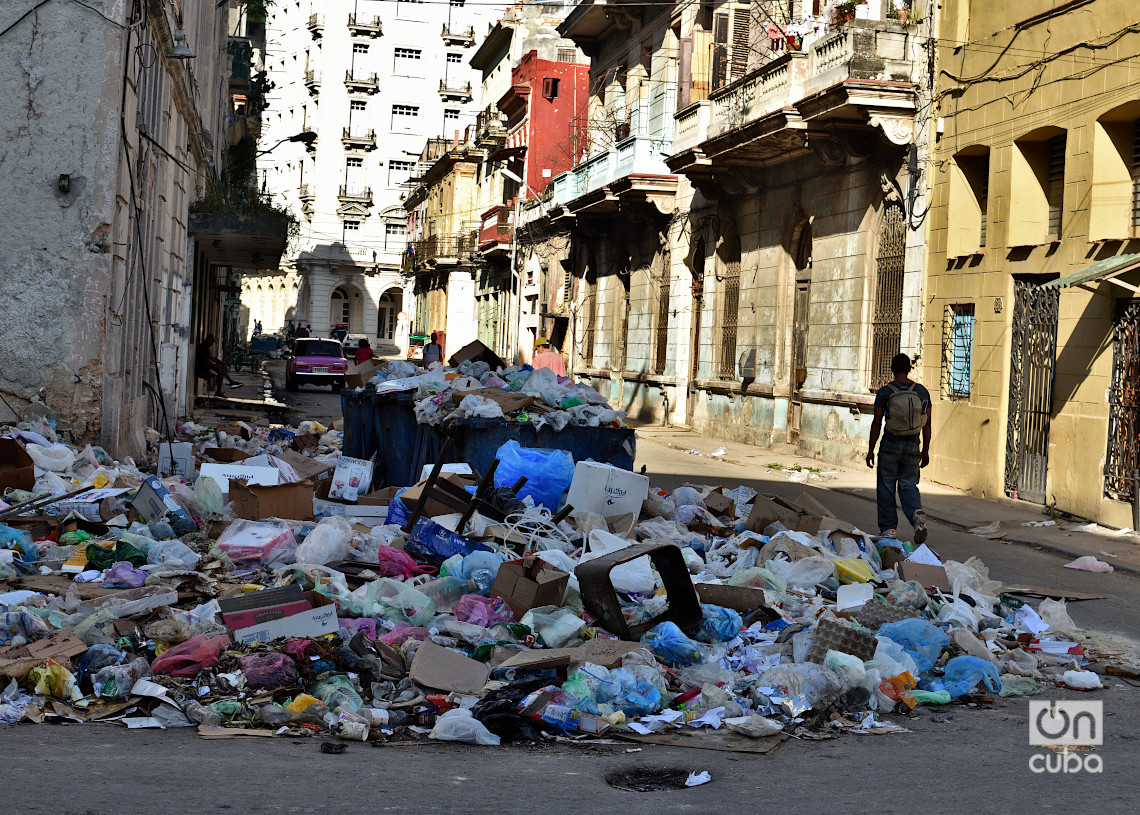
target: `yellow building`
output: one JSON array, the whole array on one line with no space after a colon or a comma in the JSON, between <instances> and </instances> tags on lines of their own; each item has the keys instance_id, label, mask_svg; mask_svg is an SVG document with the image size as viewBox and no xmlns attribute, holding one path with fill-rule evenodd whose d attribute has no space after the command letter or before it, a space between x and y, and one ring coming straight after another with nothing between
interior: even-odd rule
<instances>
[{"instance_id":1,"label":"yellow building","mask_svg":"<svg viewBox=\"0 0 1140 815\"><path fill-rule=\"evenodd\" d=\"M1133 3L1122 0L1022 0L1014 4L980 0L950 0L944 4L939 28L938 75L933 115L936 121L925 294L923 378L934 396L934 439L928 477L985 496L1009 495L1119 527L1135 527L1136 468L1140 467L1140 299L1140 138L1140 30Z\"/></svg>"}]
</instances>

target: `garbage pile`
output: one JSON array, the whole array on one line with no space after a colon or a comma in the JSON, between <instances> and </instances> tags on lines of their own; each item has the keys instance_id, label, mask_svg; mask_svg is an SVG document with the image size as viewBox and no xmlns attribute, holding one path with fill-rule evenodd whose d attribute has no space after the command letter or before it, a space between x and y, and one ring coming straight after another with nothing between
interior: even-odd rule
<instances>
[{"instance_id":1,"label":"garbage pile","mask_svg":"<svg viewBox=\"0 0 1140 815\"><path fill-rule=\"evenodd\" d=\"M523 740L599 737L659 742L683 731L694 747L711 734L743 744L776 744L788 734L828 737L842 731L885 733L900 729L915 708L1035 694L1046 683L1085 689L1102 687L1078 630L1059 601L1031 606L1004 591L979 560L942 561L930 547L866 535L806 496L793 503L743 487L652 489L647 477L589 461L567 466L568 453L504 446L499 455L531 489L505 488L460 472L436 472L410 489L372 489L370 469L338 455L341 433L318 426L222 429L183 424L179 444L156 443L153 457L169 476L62 443L45 424L0 431L0 722L113 721L131 728L197 726L202 737L221 738L264 730L321 737L330 751L338 740L440 739L486 745Z\"/></svg>"},{"instance_id":2,"label":"garbage pile","mask_svg":"<svg viewBox=\"0 0 1140 815\"><path fill-rule=\"evenodd\" d=\"M372 388L379 394L414 390L416 418L420 424L439 426L464 418L508 419L531 424L540 429L546 425L559 432L568 425L595 427L620 427L627 415L624 411L612 409L606 398L590 385L560 376L546 368L533 369L530 365L507 366L487 351L478 359L465 359L450 367L435 363L425 370L406 360L380 360L362 366L370 377L362 386Z\"/></svg>"}]
</instances>

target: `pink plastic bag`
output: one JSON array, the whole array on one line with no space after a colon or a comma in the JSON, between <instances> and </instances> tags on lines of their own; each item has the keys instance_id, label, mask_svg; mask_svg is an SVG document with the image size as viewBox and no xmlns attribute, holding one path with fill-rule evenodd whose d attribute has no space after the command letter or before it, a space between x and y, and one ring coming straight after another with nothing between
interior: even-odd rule
<instances>
[{"instance_id":1,"label":"pink plastic bag","mask_svg":"<svg viewBox=\"0 0 1140 815\"><path fill-rule=\"evenodd\" d=\"M502 598L489 598L476 595L463 595L456 605L454 612L458 620L488 628L500 623L510 623L515 621L512 611Z\"/></svg>"},{"instance_id":2,"label":"pink plastic bag","mask_svg":"<svg viewBox=\"0 0 1140 815\"><path fill-rule=\"evenodd\" d=\"M269 653L267 654L256 654L244 657L240 661L240 668L246 678L248 686L255 688L276 689L294 683L297 678L297 670L296 665L292 658L282 653Z\"/></svg>"},{"instance_id":3,"label":"pink plastic bag","mask_svg":"<svg viewBox=\"0 0 1140 815\"><path fill-rule=\"evenodd\" d=\"M224 634L212 637L204 634L200 634L164 652L152 663L151 670L153 674L166 674L176 677L191 678L197 676L203 669L214 667L220 660L220 654L231 642L230 636Z\"/></svg>"},{"instance_id":4,"label":"pink plastic bag","mask_svg":"<svg viewBox=\"0 0 1140 815\"><path fill-rule=\"evenodd\" d=\"M393 630L380 638L379 641L397 648L409 639L424 640L429 636L429 632L423 628L410 626L400 621Z\"/></svg>"},{"instance_id":5,"label":"pink plastic bag","mask_svg":"<svg viewBox=\"0 0 1140 815\"><path fill-rule=\"evenodd\" d=\"M377 560L381 567L380 576L383 577L409 579L419 574L433 571L432 567L427 567L418 563L410 555L403 551L386 545L380 545Z\"/></svg>"}]
</instances>

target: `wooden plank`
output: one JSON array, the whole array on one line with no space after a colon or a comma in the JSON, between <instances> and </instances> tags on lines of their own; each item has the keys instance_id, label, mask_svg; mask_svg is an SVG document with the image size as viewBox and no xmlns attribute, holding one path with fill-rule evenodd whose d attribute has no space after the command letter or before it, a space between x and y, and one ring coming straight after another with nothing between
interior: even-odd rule
<instances>
[{"instance_id":1,"label":"wooden plank","mask_svg":"<svg viewBox=\"0 0 1140 815\"><path fill-rule=\"evenodd\" d=\"M1091 594L1062 589L1029 585L1019 585L1015 586L1003 586L1001 591L1005 593L1056 599L1061 599L1077 601L1103 599L1105 595Z\"/></svg>"}]
</instances>

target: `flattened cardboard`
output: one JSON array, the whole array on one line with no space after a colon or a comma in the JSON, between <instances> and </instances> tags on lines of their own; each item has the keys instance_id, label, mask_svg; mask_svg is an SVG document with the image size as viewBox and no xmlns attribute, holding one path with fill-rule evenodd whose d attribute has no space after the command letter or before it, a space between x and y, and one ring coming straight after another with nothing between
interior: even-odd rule
<instances>
[{"instance_id":1,"label":"flattened cardboard","mask_svg":"<svg viewBox=\"0 0 1140 815\"><path fill-rule=\"evenodd\" d=\"M648 477L609 465L591 461L580 461L575 464L574 473L566 502L574 507L575 511L591 511L606 517L631 513L639 514L649 491L649 481Z\"/></svg>"},{"instance_id":2,"label":"flattened cardboard","mask_svg":"<svg viewBox=\"0 0 1140 815\"><path fill-rule=\"evenodd\" d=\"M0 661L30 659L42 660L52 658L63 661L82 654L88 650L88 646L76 637L69 627L56 632L42 639L19 646L0 649Z\"/></svg>"},{"instance_id":3,"label":"flattened cardboard","mask_svg":"<svg viewBox=\"0 0 1140 815\"><path fill-rule=\"evenodd\" d=\"M796 498L796 503L810 513L823 517L833 517L836 515L809 494L805 492Z\"/></svg>"},{"instance_id":4,"label":"flattened cardboard","mask_svg":"<svg viewBox=\"0 0 1140 815\"><path fill-rule=\"evenodd\" d=\"M710 584L695 584L695 588L702 603L729 608L742 613L764 609L764 590L750 587Z\"/></svg>"},{"instance_id":5,"label":"flattened cardboard","mask_svg":"<svg viewBox=\"0 0 1140 815\"><path fill-rule=\"evenodd\" d=\"M499 405L504 414L531 406L536 400L535 396L505 391L500 388L482 388L468 391L457 391L452 394L453 401L457 406L467 395L476 395L495 402Z\"/></svg>"},{"instance_id":6,"label":"flattened cardboard","mask_svg":"<svg viewBox=\"0 0 1140 815\"><path fill-rule=\"evenodd\" d=\"M202 452L203 456L210 457L214 462L223 463L234 463L246 460L251 457L247 452L233 448L205 448Z\"/></svg>"},{"instance_id":7,"label":"flattened cardboard","mask_svg":"<svg viewBox=\"0 0 1140 815\"><path fill-rule=\"evenodd\" d=\"M14 439L0 439L0 494L5 489L10 487L15 489L32 490L35 484L34 461L19 442Z\"/></svg>"},{"instance_id":8,"label":"flattened cardboard","mask_svg":"<svg viewBox=\"0 0 1140 815\"><path fill-rule=\"evenodd\" d=\"M570 575L564 571L535 557L505 562L500 567L489 596L503 598L518 619L533 608L549 605L561 605Z\"/></svg>"},{"instance_id":9,"label":"flattened cardboard","mask_svg":"<svg viewBox=\"0 0 1140 815\"><path fill-rule=\"evenodd\" d=\"M237 464L203 463L200 469L200 475L211 477L216 481L223 492L228 492L230 479L239 479L244 481L248 484L256 484L266 486L272 486L280 483L280 471L274 467L254 467Z\"/></svg>"},{"instance_id":10,"label":"flattened cardboard","mask_svg":"<svg viewBox=\"0 0 1140 815\"><path fill-rule=\"evenodd\" d=\"M754 500L752 510L746 522L746 527L749 531L761 533L772 523L780 522L789 530L801 531L814 535L819 531L823 519L809 514L798 505L775 496L760 493Z\"/></svg>"},{"instance_id":11,"label":"flattened cardboard","mask_svg":"<svg viewBox=\"0 0 1140 815\"><path fill-rule=\"evenodd\" d=\"M301 479L316 481L328 478L333 470L332 465L303 455L293 450L285 450L275 457L290 465Z\"/></svg>"},{"instance_id":12,"label":"flattened cardboard","mask_svg":"<svg viewBox=\"0 0 1140 815\"><path fill-rule=\"evenodd\" d=\"M177 502L166 487L154 476L147 476L132 500L132 505L135 509L146 521L151 522L163 520L169 512L173 512L181 517L185 522L194 525L193 519Z\"/></svg>"},{"instance_id":13,"label":"flattened cardboard","mask_svg":"<svg viewBox=\"0 0 1140 815\"><path fill-rule=\"evenodd\" d=\"M506 367L506 363L486 345L479 340L475 340L454 353L448 360L448 364L452 367L458 367L463 361L486 361L492 370Z\"/></svg>"},{"instance_id":14,"label":"flattened cardboard","mask_svg":"<svg viewBox=\"0 0 1140 815\"><path fill-rule=\"evenodd\" d=\"M380 367L377 360L372 360L358 365L356 364L349 365L346 376L346 383L347 387L354 388L363 387L375 374Z\"/></svg>"},{"instance_id":15,"label":"flattened cardboard","mask_svg":"<svg viewBox=\"0 0 1140 815\"><path fill-rule=\"evenodd\" d=\"M300 453L306 450L319 446L319 442L320 436L315 433L308 433L294 436L291 442L291 449Z\"/></svg>"},{"instance_id":16,"label":"flattened cardboard","mask_svg":"<svg viewBox=\"0 0 1140 815\"><path fill-rule=\"evenodd\" d=\"M412 682L421 686L441 691L471 694L480 694L490 675L490 667L439 645L429 639L424 641L417 650L409 671L409 676Z\"/></svg>"},{"instance_id":17,"label":"flattened cardboard","mask_svg":"<svg viewBox=\"0 0 1140 815\"><path fill-rule=\"evenodd\" d=\"M230 499L233 503L233 510L236 517L251 520L260 520L266 518L282 518L292 520L314 520L313 499L314 490L312 481L305 481L269 486L246 484L241 481L232 479L228 482Z\"/></svg>"},{"instance_id":18,"label":"flattened cardboard","mask_svg":"<svg viewBox=\"0 0 1140 815\"><path fill-rule=\"evenodd\" d=\"M895 569L903 580L919 582L925 589L936 587L949 592L951 588L945 568L941 566L932 566L908 562L901 551L888 546L883 549L881 554L883 567Z\"/></svg>"}]
</instances>

